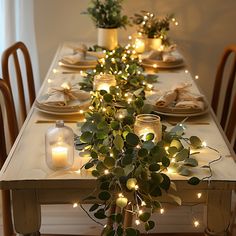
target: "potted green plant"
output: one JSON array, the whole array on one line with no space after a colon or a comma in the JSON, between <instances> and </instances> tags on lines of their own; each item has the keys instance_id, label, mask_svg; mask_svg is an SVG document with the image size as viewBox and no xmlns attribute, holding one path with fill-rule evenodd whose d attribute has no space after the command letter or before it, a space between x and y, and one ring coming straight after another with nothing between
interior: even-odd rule
<instances>
[{"instance_id":1,"label":"potted green plant","mask_svg":"<svg viewBox=\"0 0 236 236\"><path fill-rule=\"evenodd\" d=\"M125 28L126 26L129 22L128 18L126 15L122 15L122 5L123 0L91 0L90 4L85 13L83 14L88 14L91 18L95 25L98 29L98 46L104 47L110 50L113 50L118 44L118 40L117 29L123 27Z\"/></svg>"},{"instance_id":2,"label":"potted green plant","mask_svg":"<svg viewBox=\"0 0 236 236\"><path fill-rule=\"evenodd\" d=\"M135 14L133 18L133 23L138 26L138 32L145 36L146 36L146 50L160 50L164 46L168 46L170 43L169 38L167 34L170 29L170 23L174 18L173 19L173 14L165 16L164 18L160 18L156 15L152 13L145 11L141 11L141 13L139 14Z\"/></svg>"}]
</instances>

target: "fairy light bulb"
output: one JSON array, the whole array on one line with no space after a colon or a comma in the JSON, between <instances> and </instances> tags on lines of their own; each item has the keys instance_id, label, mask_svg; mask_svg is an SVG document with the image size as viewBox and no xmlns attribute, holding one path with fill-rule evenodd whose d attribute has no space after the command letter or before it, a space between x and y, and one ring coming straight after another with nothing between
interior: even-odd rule
<instances>
[{"instance_id":1,"label":"fairy light bulb","mask_svg":"<svg viewBox=\"0 0 236 236\"><path fill-rule=\"evenodd\" d=\"M107 170L104 170L104 174L107 175L109 174L109 170L105 169Z\"/></svg>"},{"instance_id":2,"label":"fairy light bulb","mask_svg":"<svg viewBox=\"0 0 236 236\"><path fill-rule=\"evenodd\" d=\"M207 147L207 145L206 141L203 141L202 143L202 147Z\"/></svg>"},{"instance_id":3,"label":"fairy light bulb","mask_svg":"<svg viewBox=\"0 0 236 236\"><path fill-rule=\"evenodd\" d=\"M196 227L196 228L200 226L200 224L198 220L194 220L193 223L194 227Z\"/></svg>"},{"instance_id":4,"label":"fairy light bulb","mask_svg":"<svg viewBox=\"0 0 236 236\"><path fill-rule=\"evenodd\" d=\"M188 73L190 72L187 70L185 70L186 75Z\"/></svg>"},{"instance_id":5,"label":"fairy light bulb","mask_svg":"<svg viewBox=\"0 0 236 236\"><path fill-rule=\"evenodd\" d=\"M78 203L73 203L73 208L77 208L78 207Z\"/></svg>"},{"instance_id":6,"label":"fairy light bulb","mask_svg":"<svg viewBox=\"0 0 236 236\"><path fill-rule=\"evenodd\" d=\"M54 68L53 71L54 74L57 73L57 69Z\"/></svg>"},{"instance_id":7,"label":"fairy light bulb","mask_svg":"<svg viewBox=\"0 0 236 236\"><path fill-rule=\"evenodd\" d=\"M144 212L141 210L139 210L138 213L140 215Z\"/></svg>"},{"instance_id":8,"label":"fairy light bulb","mask_svg":"<svg viewBox=\"0 0 236 236\"><path fill-rule=\"evenodd\" d=\"M200 193L197 193L197 196L199 200L202 196L202 193L198 192Z\"/></svg>"},{"instance_id":9,"label":"fairy light bulb","mask_svg":"<svg viewBox=\"0 0 236 236\"><path fill-rule=\"evenodd\" d=\"M153 64L153 68L157 68L157 64Z\"/></svg>"},{"instance_id":10,"label":"fairy light bulb","mask_svg":"<svg viewBox=\"0 0 236 236\"><path fill-rule=\"evenodd\" d=\"M199 78L199 76L197 75L195 75L195 79L198 80Z\"/></svg>"},{"instance_id":11,"label":"fairy light bulb","mask_svg":"<svg viewBox=\"0 0 236 236\"><path fill-rule=\"evenodd\" d=\"M141 206L146 206L146 202L144 201L142 201L141 204Z\"/></svg>"},{"instance_id":12,"label":"fairy light bulb","mask_svg":"<svg viewBox=\"0 0 236 236\"><path fill-rule=\"evenodd\" d=\"M137 185L135 185L134 189L137 190L139 189L139 186Z\"/></svg>"},{"instance_id":13,"label":"fairy light bulb","mask_svg":"<svg viewBox=\"0 0 236 236\"><path fill-rule=\"evenodd\" d=\"M135 224L138 225L140 225L140 220L136 219L138 220L135 220Z\"/></svg>"},{"instance_id":14,"label":"fairy light bulb","mask_svg":"<svg viewBox=\"0 0 236 236\"><path fill-rule=\"evenodd\" d=\"M80 109L82 110L79 110L79 113L82 114L84 113L84 110Z\"/></svg>"},{"instance_id":15,"label":"fairy light bulb","mask_svg":"<svg viewBox=\"0 0 236 236\"><path fill-rule=\"evenodd\" d=\"M164 214L165 211L164 208L161 208L160 210L160 214Z\"/></svg>"},{"instance_id":16,"label":"fairy light bulb","mask_svg":"<svg viewBox=\"0 0 236 236\"><path fill-rule=\"evenodd\" d=\"M128 39L131 40L132 38L132 36L128 36Z\"/></svg>"},{"instance_id":17,"label":"fairy light bulb","mask_svg":"<svg viewBox=\"0 0 236 236\"><path fill-rule=\"evenodd\" d=\"M50 79L46 80L49 82L47 83L52 83L52 80Z\"/></svg>"},{"instance_id":18,"label":"fairy light bulb","mask_svg":"<svg viewBox=\"0 0 236 236\"><path fill-rule=\"evenodd\" d=\"M102 111L105 112L106 110L106 108L102 108Z\"/></svg>"},{"instance_id":19,"label":"fairy light bulb","mask_svg":"<svg viewBox=\"0 0 236 236\"><path fill-rule=\"evenodd\" d=\"M175 25L178 26L180 24L177 22L175 22Z\"/></svg>"}]
</instances>

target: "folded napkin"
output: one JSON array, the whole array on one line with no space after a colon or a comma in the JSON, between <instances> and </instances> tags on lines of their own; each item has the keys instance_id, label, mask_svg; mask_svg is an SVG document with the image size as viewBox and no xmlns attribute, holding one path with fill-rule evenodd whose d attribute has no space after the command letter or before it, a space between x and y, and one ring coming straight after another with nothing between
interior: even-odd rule
<instances>
[{"instance_id":1,"label":"folded napkin","mask_svg":"<svg viewBox=\"0 0 236 236\"><path fill-rule=\"evenodd\" d=\"M190 86L192 85L189 83L181 83L176 85L170 90L165 92L156 102L156 106L159 107L165 107L169 106L177 108L194 109L199 109L204 110L205 106L204 100L204 96L200 94L195 94L189 91Z\"/></svg>"},{"instance_id":2,"label":"folded napkin","mask_svg":"<svg viewBox=\"0 0 236 236\"><path fill-rule=\"evenodd\" d=\"M181 101L178 101L175 106L176 108L191 109L197 109L204 110L205 106L205 104L203 101L193 100L183 101L185 100Z\"/></svg>"},{"instance_id":3,"label":"folded napkin","mask_svg":"<svg viewBox=\"0 0 236 236\"><path fill-rule=\"evenodd\" d=\"M165 48L163 51L159 50L151 50L147 55L145 58L145 59L158 60L165 62L174 62L182 59L181 55L177 53L175 49L176 49L176 45L172 45L170 46Z\"/></svg>"},{"instance_id":4,"label":"folded napkin","mask_svg":"<svg viewBox=\"0 0 236 236\"><path fill-rule=\"evenodd\" d=\"M84 101L88 100L90 98L90 94L87 92L80 90L80 86L77 84L71 84L70 82L66 82L61 85L61 86L49 88L47 93L48 97L44 100L41 101L41 103L46 104L60 106L65 106L67 105L69 101L75 100Z\"/></svg>"},{"instance_id":5,"label":"folded napkin","mask_svg":"<svg viewBox=\"0 0 236 236\"><path fill-rule=\"evenodd\" d=\"M96 61L97 54L96 56L95 53L89 52L87 50L87 46L83 44L79 47L75 49L74 50L74 54L72 55L67 55L62 58L63 60L64 61L70 64L75 64L81 62L85 62L87 60L88 62L92 62L91 57L89 61L87 57L89 55L94 57L93 61Z\"/></svg>"},{"instance_id":6,"label":"folded napkin","mask_svg":"<svg viewBox=\"0 0 236 236\"><path fill-rule=\"evenodd\" d=\"M169 105L174 101L175 101L177 97L177 92L175 90L171 90L169 91L168 91L165 93L157 100L156 105L159 107L165 107Z\"/></svg>"},{"instance_id":7,"label":"folded napkin","mask_svg":"<svg viewBox=\"0 0 236 236\"><path fill-rule=\"evenodd\" d=\"M172 103L177 100L179 94L184 92L191 84L187 83L181 83L176 85L171 89L172 90L167 91L157 100L156 105L159 107L165 107L171 104Z\"/></svg>"},{"instance_id":8,"label":"folded napkin","mask_svg":"<svg viewBox=\"0 0 236 236\"><path fill-rule=\"evenodd\" d=\"M86 55L90 56L95 57L99 59L103 58L105 57L105 53L102 51L88 51L88 49L86 45L84 44L82 44L82 45L74 49L74 53L85 53L85 57Z\"/></svg>"},{"instance_id":9,"label":"folded napkin","mask_svg":"<svg viewBox=\"0 0 236 236\"><path fill-rule=\"evenodd\" d=\"M171 52L163 52L162 57L162 61L165 62L174 62L182 59L182 57L178 54Z\"/></svg>"}]
</instances>

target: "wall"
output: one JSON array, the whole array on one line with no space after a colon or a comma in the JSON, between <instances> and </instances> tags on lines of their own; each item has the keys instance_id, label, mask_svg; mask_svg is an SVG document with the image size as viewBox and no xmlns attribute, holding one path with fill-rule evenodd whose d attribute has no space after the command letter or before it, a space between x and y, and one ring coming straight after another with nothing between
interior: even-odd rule
<instances>
[{"instance_id":1,"label":"wall","mask_svg":"<svg viewBox=\"0 0 236 236\"><path fill-rule=\"evenodd\" d=\"M142 9L147 10L164 15L167 13L174 13L179 23L177 27L172 27L171 35L173 40L177 43L180 50L184 55L191 71L193 75L199 75L198 84L206 95L211 98L213 88L215 72L221 55L225 46L236 41L236 33L233 22L236 16L236 0L177 0L124 0L123 8L125 13L130 16ZM61 42L66 41L96 42L96 30L87 14L82 16L81 12L86 9L89 2L88 0L35 0L35 23L39 56L41 79L43 79L48 69L57 47ZM120 41L127 40L128 35L134 31L134 28L128 27L127 31L121 29L119 35Z\"/></svg>"}]
</instances>

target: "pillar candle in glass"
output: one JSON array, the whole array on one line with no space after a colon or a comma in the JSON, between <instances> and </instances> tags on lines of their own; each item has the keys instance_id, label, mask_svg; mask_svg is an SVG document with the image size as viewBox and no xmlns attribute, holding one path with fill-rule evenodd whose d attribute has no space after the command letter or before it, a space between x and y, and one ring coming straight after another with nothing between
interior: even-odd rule
<instances>
[{"instance_id":1,"label":"pillar candle in glass","mask_svg":"<svg viewBox=\"0 0 236 236\"><path fill-rule=\"evenodd\" d=\"M74 160L74 137L73 130L63 124L65 123L61 120L58 121L56 121L56 126L52 127L50 127L46 133L45 138L46 163L49 167L50 168L54 170L67 169L71 167L72 167Z\"/></svg>"},{"instance_id":2,"label":"pillar candle in glass","mask_svg":"<svg viewBox=\"0 0 236 236\"><path fill-rule=\"evenodd\" d=\"M94 76L93 89L94 91L99 90L106 90L108 92L110 91L110 87L112 86L116 86L116 80L114 75L108 74L99 74Z\"/></svg>"},{"instance_id":3,"label":"pillar candle in glass","mask_svg":"<svg viewBox=\"0 0 236 236\"><path fill-rule=\"evenodd\" d=\"M141 114L136 116L134 127L134 133L140 137L145 140L148 133L153 133L154 135L154 142L156 143L161 140L162 132L162 127L160 119L160 117L156 115L152 114Z\"/></svg>"}]
</instances>

